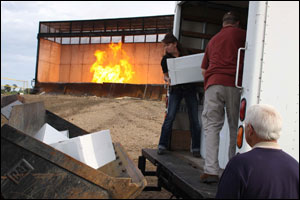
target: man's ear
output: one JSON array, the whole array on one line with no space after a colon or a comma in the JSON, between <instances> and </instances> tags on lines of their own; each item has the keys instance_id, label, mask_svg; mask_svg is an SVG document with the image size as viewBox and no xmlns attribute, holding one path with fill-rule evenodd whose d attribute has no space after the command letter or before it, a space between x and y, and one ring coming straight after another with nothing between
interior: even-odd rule
<instances>
[{"instance_id":1,"label":"man's ear","mask_svg":"<svg viewBox=\"0 0 300 200\"><path fill-rule=\"evenodd\" d=\"M254 133L255 132L253 126L250 124L248 124L249 128L248 126L249 130L249 135L251 135L251 137Z\"/></svg>"}]
</instances>

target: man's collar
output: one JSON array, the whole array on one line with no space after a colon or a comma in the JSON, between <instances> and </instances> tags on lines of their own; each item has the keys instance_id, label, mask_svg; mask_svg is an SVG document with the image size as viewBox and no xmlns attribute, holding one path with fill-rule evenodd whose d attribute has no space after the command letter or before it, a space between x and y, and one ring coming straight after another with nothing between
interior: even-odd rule
<instances>
[{"instance_id":1,"label":"man's collar","mask_svg":"<svg viewBox=\"0 0 300 200\"><path fill-rule=\"evenodd\" d=\"M279 149L281 149L278 143L272 142L260 142L256 144L251 148L258 148L256 147L264 148Z\"/></svg>"},{"instance_id":2,"label":"man's collar","mask_svg":"<svg viewBox=\"0 0 300 200\"><path fill-rule=\"evenodd\" d=\"M227 25L223 26L222 28L235 27L237 26L230 24Z\"/></svg>"}]
</instances>

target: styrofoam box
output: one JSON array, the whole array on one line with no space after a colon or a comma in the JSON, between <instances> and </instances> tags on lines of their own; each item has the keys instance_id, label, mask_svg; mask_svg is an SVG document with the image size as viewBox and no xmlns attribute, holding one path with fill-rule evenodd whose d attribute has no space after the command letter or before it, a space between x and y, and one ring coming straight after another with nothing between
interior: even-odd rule
<instances>
[{"instance_id":1,"label":"styrofoam box","mask_svg":"<svg viewBox=\"0 0 300 200\"><path fill-rule=\"evenodd\" d=\"M47 144L56 143L62 141L67 140L69 139L68 135L68 131L61 131L63 132L58 131L50 125L47 123L46 122L34 136L34 138L35 138Z\"/></svg>"},{"instance_id":2,"label":"styrofoam box","mask_svg":"<svg viewBox=\"0 0 300 200\"><path fill-rule=\"evenodd\" d=\"M112 161L116 159L116 157L109 130L105 130L93 133L85 135L76 137L71 139L49 145L76 159L88 165L93 168L97 169Z\"/></svg>"},{"instance_id":3,"label":"styrofoam box","mask_svg":"<svg viewBox=\"0 0 300 200\"><path fill-rule=\"evenodd\" d=\"M20 105L23 103L18 100L15 101L6 106L2 108L1 109L1 114L3 115L8 119L10 118L10 114L12 110L12 107L16 105Z\"/></svg>"},{"instance_id":4,"label":"styrofoam box","mask_svg":"<svg viewBox=\"0 0 300 200\"><path fill-rule=\"evenodd\" d=\"M69 138L69 130L63 130L65 131L60 131L60 133Z\"/></svg>"},{"instance_id":5,"label":"styrofoam box","mask_svg":"<svg viewBox=\"0 0 300 200\"><path fill-rule=\"evenodd\" d=\"M198 54L197 54L186 56L175 58L168 58L167 60L167 64L169 72L169 76L171 80L171 84L169 85L174 85L187 83L198 82L203 82L204 80L202 73L201 66L204 55L204 53L200 53Z\"/></svg>"}]
</instances>

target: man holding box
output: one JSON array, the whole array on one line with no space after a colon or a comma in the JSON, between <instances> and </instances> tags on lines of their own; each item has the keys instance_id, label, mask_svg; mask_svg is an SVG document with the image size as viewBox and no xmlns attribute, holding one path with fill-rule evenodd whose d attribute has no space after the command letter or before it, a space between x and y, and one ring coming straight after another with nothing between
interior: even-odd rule
<instances>
[{"instance_id":1,"label":"man holding box","mask_svg":"<svg viewBox=\"0 0 300 200\"><path fill-rule=\"evenodd\" d=\"M161 134L157 152L159 155L163 154L167 150L169 143L169 139L171 135L172 129L172 125L182 98L184 98L188 109L189 118L190 122L190 127L192 139L192 152L194 157L200 157L200 134L201 130L198 118L198 105L196 89L196 85L192 83L188 83L186 84L182 84L170 86L170 91L168 101L168 107L167 114L162 127ZM179 57L184 55L184 52L177 39L172 33L168 33L162 41L164 43L165 55L162 59L161 64L164 75L164 78L167 84L170 84L170 79L168 74L167 59Z\"/></svg>"},{"instance_id":2,"label":"man holding box","mask_svg":"<svg viewBox=\"0 0 300 200\"><path fill-rule=\"evenodd\" d=\"M238 121L240 96L240 89L235 87L235 80L237 59L238 49L245 46L246 31L239 28L239 20L237 16L234 12L227 12L223 18L223 27L220 32L215 35L209 42L206 48L201 68L204 79L205 98L204 105L204 109L202 115L202 120L205 132L206 156L204 170L204 174L201 175L200 180L205 183L218 182L219 166L218 160L219 142L219 135L224 123L224 106L226 109L230 133L229 159L235 155L236 141ZM239 85L241 85L243 56L242 54L239 73Z\"/></svg>"}]
</instances>

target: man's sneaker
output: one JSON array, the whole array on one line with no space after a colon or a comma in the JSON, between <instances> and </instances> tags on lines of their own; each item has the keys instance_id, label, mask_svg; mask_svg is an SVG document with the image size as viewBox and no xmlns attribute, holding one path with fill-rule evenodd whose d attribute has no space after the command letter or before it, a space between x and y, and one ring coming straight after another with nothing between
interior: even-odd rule
<instances>
[{"instance_id":1,"label":"man's sneaker","mask_svg":"<svg viewBox=\"0 0 300 200\"><path fill-rule=\"evenodd\" d=\"M201 158L201 156L200 151L193 151L193 153L192 153L194 157Z\"/></svg>"},{"instance_id":2,"label":"man's sneaker","mask_svg":"<svg viewBox=\"0 0 300 200\"><path fill-rule=\"evenodd\" d=\"M165 153L166 149L160 148L158 148L157 153L159 155L163 155Z\"/></svg>"},{"instance_id":3,"label":"man's sneaker","mask_svg":"<svg viewBox=\"0 0 300 200\"><path fill-rule=\"evenodd\" d=\"M204 173L204 175L203 173L200 177L200 182L203 183L211 184L212 183L217 183L219 182L219 178L218 175L212 175Z\"/></svg>"}]
</instances>

